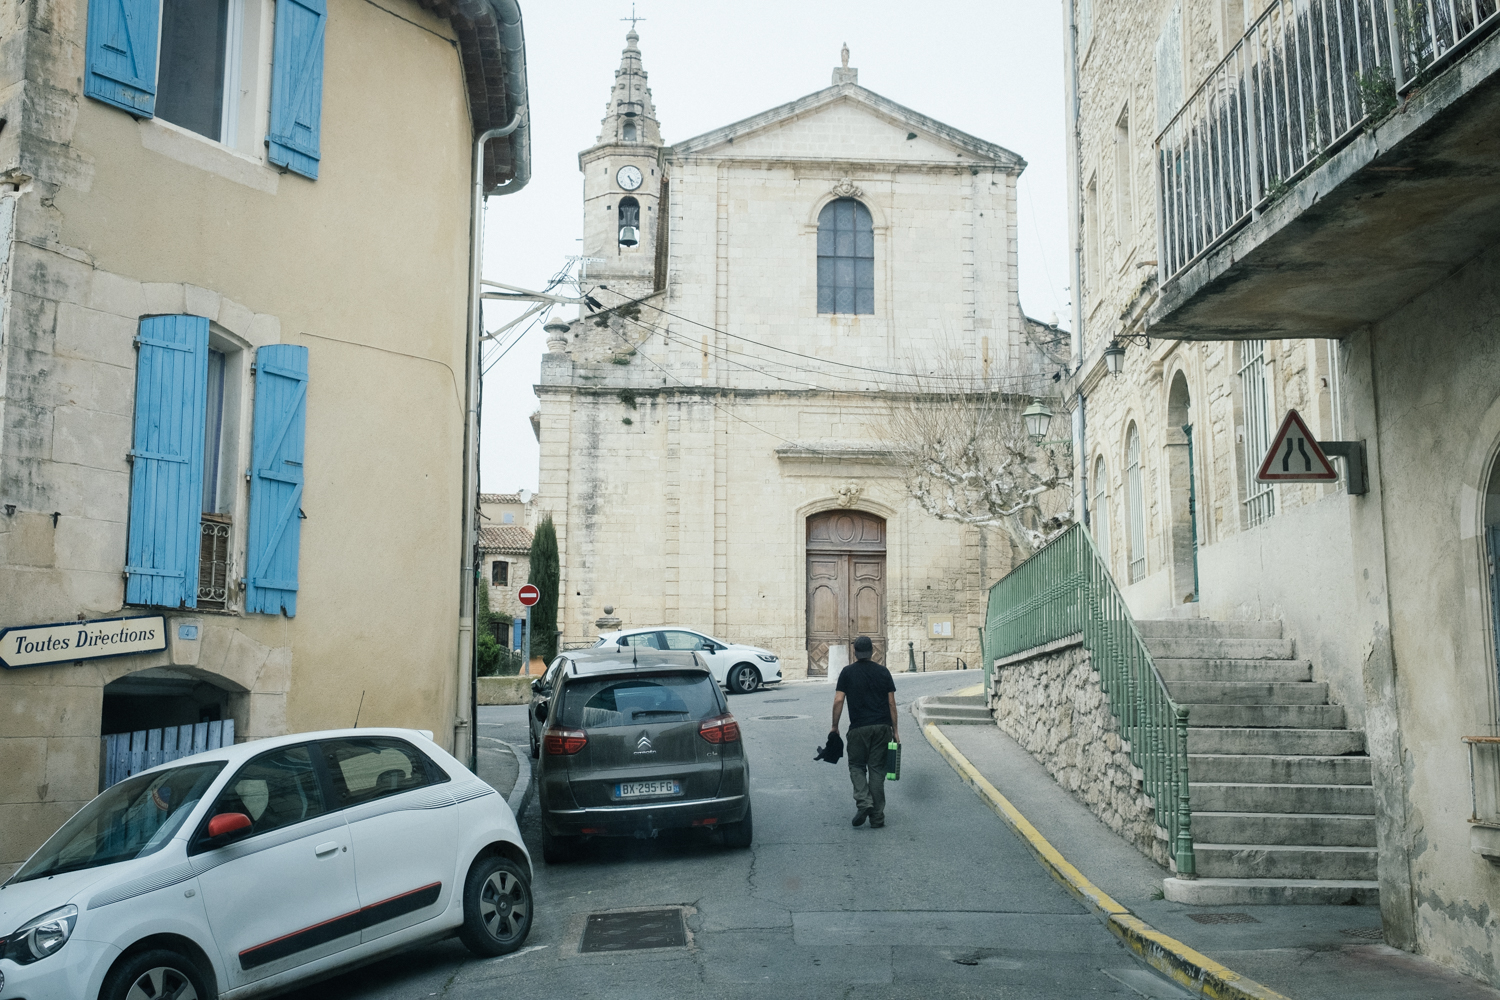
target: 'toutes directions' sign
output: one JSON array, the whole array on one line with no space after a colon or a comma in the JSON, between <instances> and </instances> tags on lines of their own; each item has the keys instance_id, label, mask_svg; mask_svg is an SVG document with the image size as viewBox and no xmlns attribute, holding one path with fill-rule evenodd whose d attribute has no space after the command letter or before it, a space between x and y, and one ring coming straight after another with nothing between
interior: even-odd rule
<instances>
[{"instance_id":1,"label":"'toutes directions' sign","mask_svg":"<svg viewBox=\"0 0 1500 1000\"><path fill-rule=\"evenodd\" d=\"M540 591L535 585L527 584L518 590L518 599L520 603L528 608L537 604L540 599Z\"/></svg>"},{"instance_id":2,"label":"'toutes directions' sign","mask_svg":"<svg viewBox=\"0 0 1500 1000\"><path fill-rule=\"evenodd\" d=\"M9 669L162 650L166 648L166 631L164 617L146 616L11 627L0 631L0 664Z\"/></svg>"},{"instance_id":3,"label":"'toutes directions' sign","mask_svg":"<svg viewBox=\"0 0 1500 1000\"><path fill-rule=\"evenodd\" d=\"M1338 474L1296 410L1291 409L1282 423L1256 476L1258 482L1318 482L1337 481Z\"/></svg>"}]
</instances>

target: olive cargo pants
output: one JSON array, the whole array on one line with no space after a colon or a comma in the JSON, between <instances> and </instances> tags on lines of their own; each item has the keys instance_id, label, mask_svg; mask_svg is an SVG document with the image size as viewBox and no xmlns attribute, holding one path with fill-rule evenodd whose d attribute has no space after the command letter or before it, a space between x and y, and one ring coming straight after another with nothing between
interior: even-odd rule
<instances>
[{"instance_id":1,"label":"olive cargo pants","mask_svg":"<svg viewBox=\"0 0 1500 1000\"><path fill-rule=\"evenodd\" d=\"M887 747L893 731L889 725L873 725L852 728L847 732L846 746L854 799L857 807L869 810L870 819L877 824L884 822L886 761Z\"/></svg>"}]
</instances>

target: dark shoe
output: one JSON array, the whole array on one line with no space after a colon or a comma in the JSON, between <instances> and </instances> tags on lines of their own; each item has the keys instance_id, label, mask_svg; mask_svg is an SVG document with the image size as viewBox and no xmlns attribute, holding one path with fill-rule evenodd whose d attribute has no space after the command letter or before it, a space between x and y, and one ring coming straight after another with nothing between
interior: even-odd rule
<instances>
[{"instance_id":1,"label":"dark shoe","mask_svg":"<svg viewBox=\"0 0 1500 1000\"><path fill-rule=\"evenodd\" d=\"M870 821L870 827L873 829L879 829L884 827L885 823L883 819L872 819Z\"/></svg>"},{"instance_id":2,"label":"dark shoe","mask_svg":"<svg viewBox=\"0 0 1500 1000\"><path fill-rule=\"evenodd\" d=\"M851 822L851 826L858 827L864 824L869 814L870 810L863 807L858 808Z\"/></svg>"}]
</instances>

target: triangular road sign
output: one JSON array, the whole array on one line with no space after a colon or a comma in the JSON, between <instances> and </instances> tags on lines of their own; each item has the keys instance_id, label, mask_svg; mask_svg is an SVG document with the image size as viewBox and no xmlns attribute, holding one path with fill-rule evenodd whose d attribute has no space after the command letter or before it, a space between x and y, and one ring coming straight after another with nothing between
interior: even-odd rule
<instances>
[{"instance_id":1,"label":"triangular road sign","mask_svg":"<svg viewBox=\"0 0 1500 1000\"><path fill-rule=\"evenodd\" d=\"M1338 474L1296 410L1288 411L1255 478L1260 482L1316 482L1337 481Z\"/></svg>"}]
</instances>

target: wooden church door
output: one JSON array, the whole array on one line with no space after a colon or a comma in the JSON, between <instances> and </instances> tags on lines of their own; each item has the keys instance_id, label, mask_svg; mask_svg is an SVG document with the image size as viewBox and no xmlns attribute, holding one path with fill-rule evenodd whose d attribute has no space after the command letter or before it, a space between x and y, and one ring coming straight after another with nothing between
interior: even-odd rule
<instances>
[{"instance_id":1,"label":"wooden church door","mask_svg":"<svg viewBox=\"0 0 1500 1000\"><path fill-rule=\"evenodd\" d=\"M808 672L810 676L827 676L831 668L839 669L853 658L851 643L860 635L868 635L874 643L873 659L883 663L886 655L886 524L883 518L857 511L836 510L813 515L807 519L807 630Z\"/></svg>"}]
</instances>

